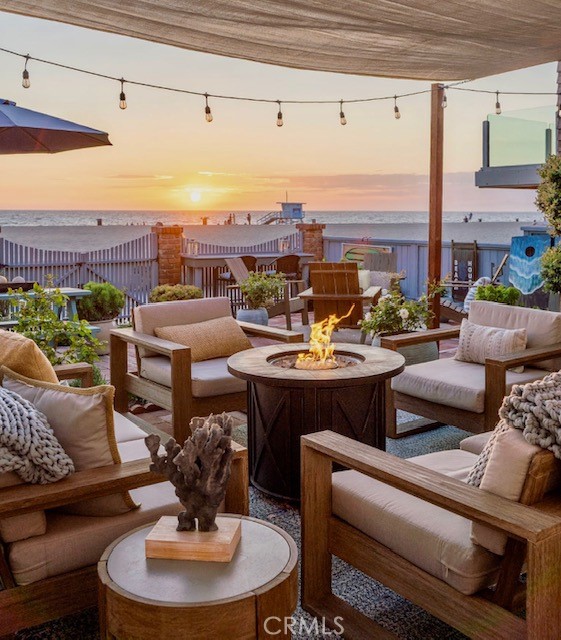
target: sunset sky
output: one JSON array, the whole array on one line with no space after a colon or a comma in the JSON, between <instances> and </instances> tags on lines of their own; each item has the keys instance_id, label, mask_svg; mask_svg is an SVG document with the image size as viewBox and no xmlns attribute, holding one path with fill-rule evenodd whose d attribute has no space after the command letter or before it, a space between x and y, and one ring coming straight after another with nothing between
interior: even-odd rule
<instances>
[{"instance_id":1,"label":"sunset sky","mask_svg":"<svg viewBox=\"0 0 561 640\"><path fill-rule=\"evenodd\" d=\"M427 210L429 95L400 100L401 120L393 118L393 101L345 106L348 126L339 125L338 106L285 105L283 128L275 126L277 106L212 100L213 123L204 122L204 99L130 86L126 87L128 107L124 112L118 108L119 83L78 74L30 61L31 89L21 88L22 59L0 52L0 97L16 101L20 105L107 131L114 146L50 155L2 156L0 174L1 209L88 209L269 210L288 192L290 199L305 201L309 210ZM93 31L0 13L0 42L4 48L116 76L200 91L277 99L345 99L401 93L429 87L429 83L359 77L294 70L208 55ZM534 192L476 190L472 173L481 167L481 122L494 107L495 96L449 91L445 135L445 184L444 207L446 211L533 211ZM555 63L476 81L469 86L494 90L555 91ZM553 104L554 97L503 96L503 111Z\"/></svg>"}]
</instances>

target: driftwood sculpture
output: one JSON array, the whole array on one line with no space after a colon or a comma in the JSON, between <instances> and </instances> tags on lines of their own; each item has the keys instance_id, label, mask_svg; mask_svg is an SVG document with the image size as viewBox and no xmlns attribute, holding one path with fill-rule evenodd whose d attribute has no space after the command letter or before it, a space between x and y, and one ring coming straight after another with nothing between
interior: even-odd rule
<instances>
[{"instance_id":1,"label":"driftwood sculpture","mask_svg":"<svg viewBox=\"0 0 561 640\"><path fill-rule=\"evenodd\" d=\"M172 438L165 444L165 455L159 455L160 437L154 434L147 436L145 442L150 454L152 462L149 470L166 476L175 487L175 492L185 510L179 513L177 531L191 531L197 529L197 521L199 531L214 531L218 528L215 522L218 507L224 498L227 484L230 474L233 451L231 447L231 438L233 423L232 417L224 413L220 415L211 415L207 418L193 418L190 423L192 434L184 443L183 448Z\"/></svg>"}]
</instances>

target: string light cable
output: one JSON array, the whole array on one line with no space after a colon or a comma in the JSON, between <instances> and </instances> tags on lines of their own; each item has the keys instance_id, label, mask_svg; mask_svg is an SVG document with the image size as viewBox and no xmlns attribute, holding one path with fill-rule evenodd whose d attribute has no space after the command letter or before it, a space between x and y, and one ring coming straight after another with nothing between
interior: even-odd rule
<instances>
[{"instance_id":1,"label":"string light cable","mask_svg":"<svg viewBox=\"0 0 561 640\"><path fill-rule=\"evenodd\" d=\"M216 94L134 80L102 73L17 52L0 46L0 52L25 59L24 69L22 75L22 85L25 89L30 87L29 72L27 68L28 63L32 60L37 63L116 82L120 84L119 107L123 110L127 108L127 102L123 84L200 97L205 99L205 120L212 123L213 117L209 104L209 98L216 100L226 100L278 105L277 120L277 126L282 127L284 123L282 109L282 104L309 105L339 105L339 120L341 125L346 124L347 120L343 108L343 103L350 104L360 104L390 100L394 100L394 115L397 120L401 115L397 100L427 94L431 92L430 88L398 94L377 96L362 98L338 99L289 99L285 100L225 94ZM497 91L460 86L473 81L468 79L452 83L440 85L443 89L442 108L447 106L447 90L461 91L484 94L496 94L495 111L498 115L501 111L499 95L532 96L558 96L557 92Z\"/></svg>"}]
</instances>

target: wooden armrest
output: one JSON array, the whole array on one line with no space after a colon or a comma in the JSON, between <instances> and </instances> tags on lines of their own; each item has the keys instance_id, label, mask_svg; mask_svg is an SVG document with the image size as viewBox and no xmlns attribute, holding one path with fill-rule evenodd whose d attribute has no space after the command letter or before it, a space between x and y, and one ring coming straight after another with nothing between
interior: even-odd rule
<instances>
[{"instance_id":1,"label":"wooden armrest","mask_svg":"<svg viewBox=\"0 0 561 640\"><path fill-rule=\"evenodd\" d=\"M460 332L460 327L453 328L434 329L417 332L401 334L393 336L381 337L381 347L389 349L396 350L400 347L419 344L448 339L457 338Z\"/></svg>"},{"instance_id":2,"label":"wooden armrest","mask_svg":"<svg viewBox=\"0 0 561 640\"><path fill-rule=\"evenodd\" d=\"M182 351L190 351L190 347L182 345L150 335L141 333L129 328L124 329L117 329L111 330L111 336L124 342L147 348L163 355L171 356L173 352Z\"/></svg>"},{"instance_id":3,"label":"wooden armrest","mask_svg":"<svg viewBox=\"0 0 561 640\"><path fill-rule=\"evenodd\" d=\"M54 366L55 373L60 381L65 380L72 380L77 379L81 380L83 387L89 387L93 385L93 368L91 364L85 363L73 363L71 364L63 364Z\"/></svg>"},{"instance_id":4,"label":"wooden armrest","mask_svg":"<svg viewBox=\"0 0 561 640\"><path fill-rule=\"evenodd\" d=\"M365 290L362 295L363 298L374 298L380 295L382 290L383 289L379 286L371 286Z\"/></svg>"},{"instance_id":5,"label":"wooden armrest","mask_svg":"<svg viewBox=\"0 0 561 640\"><path fill-rule=\"evenodd\" d=\"M485 524L500 530L517 539L537 542L561 531L561 519L520 504L470 486L463 482L426 468L330 431L322 432L303 436L301 440L303 458L308 448L327 457L334 462L358 471L407 493L469 519Z\"/></svg>"},{"instance_id":6,"label":"wooden armrest","mask_svg":"<svg viewBox=\"0 0 561 640\"><path fill-rule=\"evenodd\" d=\"M65 479L52 483L43 485L35 484L25 484L7 488L0 490L0 518L8 517L45 509L49 509L76 502L116 493L161 482L165 480L164 476L149 471L150 459L146 459L81 471L76 473Z\"/></svg>"},{"instance_id":7,"label":"wooden armrest","mask_svg":"<svg viewBox=\"0 0 561 640\"><path fill-rule=\"evenodd\" d=\"M246 334L269 338L288 343L296 343L303 342L304 338L302 333L287 330L278 328L255 324L237 320L239 325Z\"/></svg>"},{"instance_id":8,"label":"wooden armrest","mask_svg":"<svg viewBox=\"0 0 561 640\"><path fill-rule=\"evenodd\" d=\"M546 347L528 349L507 355L486 359L486 364L502 367L506 369L521 365L527 364L550 358L561 357L561 343L557 343Z\"/></svg>"}]
</instances>

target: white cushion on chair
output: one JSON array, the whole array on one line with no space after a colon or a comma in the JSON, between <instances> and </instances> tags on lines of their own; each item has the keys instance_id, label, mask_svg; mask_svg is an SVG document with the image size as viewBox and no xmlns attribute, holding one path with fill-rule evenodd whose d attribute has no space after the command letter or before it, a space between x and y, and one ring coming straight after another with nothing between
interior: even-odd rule
<instances>
[{"instance_id":1,"label":"white cushion on chair","mask_svg":"<svg viewBox=\"0 0 561 640\"><path fill-rule=\"evenodd\" d=\"M244 392L247 387L245 381L231 375L227 369L227 358L218 358L195 363L191 364L192 382L192 392L194 397L209 397L232 393ZM149 356L141 359L141 376L159 384L169 387L171 386L171 366L169 358L165 356Z\"/></svg>"},{"instance_id":2,"label":"white cushion on chair","mask_svg":"<svg viewBox=\"0 0 561 640\"><path fill-rule=\"evenodd\" d=\"M472 594L494 582L500 561L499 557L471 541L471 521L355 471L342 471L333 474L333 489L332 506L334 514L420 568L465 594ZM462 480L466 479L468 470L476 460L476 456L461 450L434 453L409 459L414 463Z\"/></svg>"},{"instance_id":3,"label":"white cushion on chair","mask_svg":"<svg viewBox=\"0 0 561 640\"><path fill-rule=\"evenodd\" d=\"M400 374L392 379L392 390L432 402L477 413L483 413L485 402L485 369L484 365L459 361L452 358L445 358L409 366ZM548 373L542 369L526 368L523 373L518 373L507 371L506 379L507 383L505 392L510 390L513 384L521 384L542 378Z\"/></svg>"}]
</instances>

